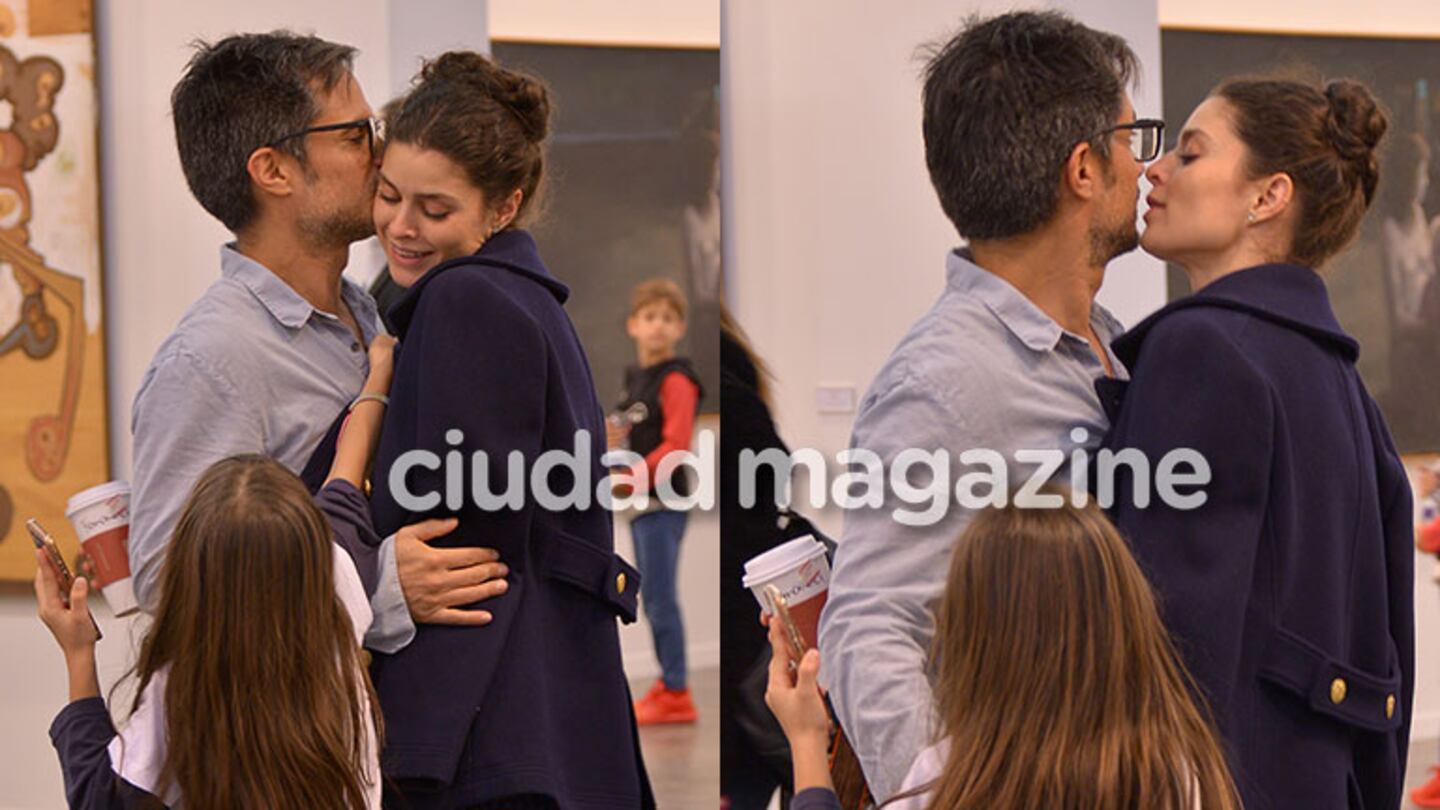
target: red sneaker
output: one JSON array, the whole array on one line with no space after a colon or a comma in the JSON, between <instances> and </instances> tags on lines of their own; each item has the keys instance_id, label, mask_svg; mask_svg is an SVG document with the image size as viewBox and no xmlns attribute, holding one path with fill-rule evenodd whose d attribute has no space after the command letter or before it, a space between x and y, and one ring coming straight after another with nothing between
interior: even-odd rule
<instances>
[{"instance_id":1,"label":"red sneaker","mask_svg":"<svg viewBox=\"0 0 1440 810\"><path fill-rule=\"evenodd\" d=\"M1440 766L1431 767L1433 776L1428 782L1412 791L1410 795L1411 801L1420 808L1440 808Z\"/></svg>"},{"instance_id":2,"label":"red sneaker","mask_svg":"<svg viewBox=\"0 0 1440 810\"><path fill-rule=\"evenodd\" d=\"M662 681L657 680L650 690L634 704L637 725L675 724L692 723L698 721L698 712L693 702L689 688L677 691L666 689Z\"/></svg>"}]
</instances>

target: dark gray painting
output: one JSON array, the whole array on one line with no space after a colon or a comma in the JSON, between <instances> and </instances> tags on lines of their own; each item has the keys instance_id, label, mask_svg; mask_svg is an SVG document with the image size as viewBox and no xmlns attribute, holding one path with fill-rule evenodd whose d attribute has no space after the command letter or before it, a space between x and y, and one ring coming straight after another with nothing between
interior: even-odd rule
<instances>
[{"instance_id":1,"label":"dark gray painting","mask_svg":"<svg viewBox=\"0 0 1440 810\"><path fill-rule=\"evenodd\" d=\"M1194 107L1224 78L1242 74L1278 75L1316 82L1336 78L1354 78L1367 84L1388 110L1392 124L1382 147L1380 188L1356 243L1323 270L1341 325L1362 344L1359 367L1366 384L1380 404L1402 453L1440 452L1440 260L1440 162L1430 159L1440 147L1440 40L1398 39L1167 30L1162 32L1164 109L1168 138L1173 139ZM1188 292L1184 275L1170 268L1170 297Z\"/></svg>"},{"instance_id":2,"label":"dark gray painting","mask_svg":"<svg viewBox=\"0 0 1440 810\"><path fill-rule=\"evenodd\" d=\"M622 388L624 367L635 362L635 349L624 329L632 287L648 278L665 277L677 281L689 300L688 336L679 351L695 360L705 392L701 410L718 412L718 311L721 287L719 193L718 49L583 46L496 41L491 48L499 63L537 75L551 86L556 105L543 212L534 230L547 266L573 290L567 307L587 350L603 406L616 405Z\"/></svg>"}]
</instances>

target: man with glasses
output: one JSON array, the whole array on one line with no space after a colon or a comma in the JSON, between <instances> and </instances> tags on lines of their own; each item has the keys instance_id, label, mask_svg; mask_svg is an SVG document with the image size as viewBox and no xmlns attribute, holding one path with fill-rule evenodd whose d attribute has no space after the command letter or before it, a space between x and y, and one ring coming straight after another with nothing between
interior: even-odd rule
<instances>
[{"instance_id":1,"label":"man with glasses","mask_svg":"<svg viewBox=\"0 0 1440 810\"><path fill-rule=\"evenodd\" d=\"M342 275L351 243L374 235L371 211L383 132L352 72L354 48L282 31L232 36L198 49L172 94L172 111L182 167L196 200L236 236L220 250L221 276L188 311L157 351L137 393L133 409L134 459L130 555L138 599L147 610L156 606L159 569L178 514L199 474L216 461L240 453L264 453L299 473L324 438L333 419L358 397L369 369L367 348L381 328L373 300ZM365 643L381 652L394 652L414 637L414 621L482 625L488 616L456 607L496 594L494 553L486 549L431 549L428 536L412 525L383 541L374 570L362 566L375 618Z\"/></svg>"},{"instance_id":2,"label":"man with glasses","mask_svg":"<svg viewBox=\"0 0 1440 810\"><path fill-rule=\"evenodd\" d=\"M1034 468L1017 461L1017 451L1094 448L1109 427L1093 384L1100 378L1127 374L1108 347L1122 326L1094 300L1109 260L1137 248L1138 179L1145 163L1158 155L1163 124L1136 118L1126 90L1136 69L1135 55L1121 38L1087 28L1061 14L1022 12L973 21L936 51L925 71L923 129L928 171L942 208L968 246L947 255L947 286L934 307L914 325L876 376L860 407L851 446L874 451L889 469L906 449L950 453L949 493L966 469L957 458L971 448L996 450L1008 461L1011 486L1025 482ZM883 506L847 511L820 630L821 677L875 799L883 801L927 775L909 771L936 731L927 657L934 632L932 605L941 595L952 549L972 514L951 498L944 516L926 526L901 525L891 512L908 508L889 490ZM932 752L921 762L943 762L943 754ZM1055 475L1068 482L1068 468Z\"/></svg>"}]
</instances>

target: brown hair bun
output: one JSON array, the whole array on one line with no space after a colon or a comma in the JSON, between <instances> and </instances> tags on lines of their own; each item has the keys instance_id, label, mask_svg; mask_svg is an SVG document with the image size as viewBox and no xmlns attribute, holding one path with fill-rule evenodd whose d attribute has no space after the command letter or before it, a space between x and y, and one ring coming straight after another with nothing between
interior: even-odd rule
<instances>
[{"instance_id":1,"label":"brown hair bun","mask_svg":"<svg viewBox=\"0 0 1440 810\"><path fill-rule=\"evenodd\" d=\"M500 67L482 54L468 51L450 51L425 64L420 75L421 82L444 81L466 84L491 97L514 114L528 140L537 143L548 137L551 106L549 89L540 81L526 74Z\"/></svg>"}]
</instances>

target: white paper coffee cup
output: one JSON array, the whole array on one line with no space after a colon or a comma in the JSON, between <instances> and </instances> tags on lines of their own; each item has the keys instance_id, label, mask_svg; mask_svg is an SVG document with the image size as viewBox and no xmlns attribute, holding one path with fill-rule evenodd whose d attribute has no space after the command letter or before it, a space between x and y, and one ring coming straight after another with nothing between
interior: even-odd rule
<instances>
[{"instance_id":1,"label":"white paper coffee cup","mask_svg":"<svg viewBox=\"0 0 1440 810\"><path fill-rule=\"evenodd\" d=\"M830 573L825 546L809 534L785 543L751 559L746 563L742 584L752 592L764 612L771 613L771 606L766 593L767 586L775 586L784 598L793 619L808 645L815 646L817 642L819 617L827 597Z\"/></svg>"},{"instance_id":2,"label":"white paper coffee cup","mask_svg":"<svg viewBox=\"0 0 1440 810\"><path fill-rule=\"evenodd\" d=\"M128 557L128 539L131 489L127 482L115 481L99 485L76 494L68 500L66 514L78 536L83 550L94 566L96 583L116 616L127 616L139 608L134 594Z\"/></svg>"}]
</instances>

